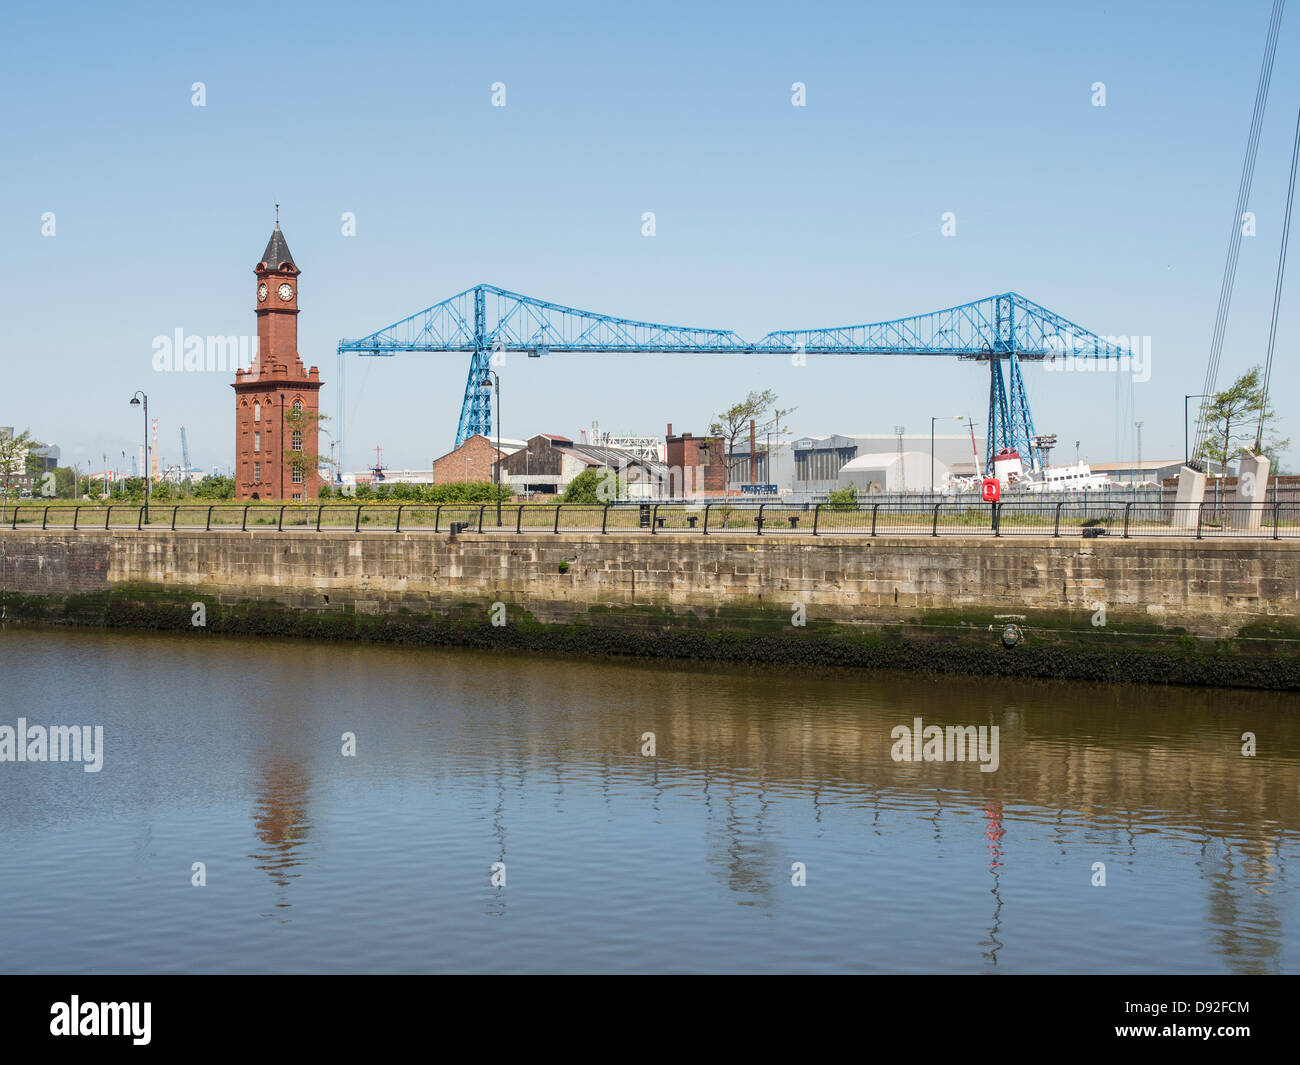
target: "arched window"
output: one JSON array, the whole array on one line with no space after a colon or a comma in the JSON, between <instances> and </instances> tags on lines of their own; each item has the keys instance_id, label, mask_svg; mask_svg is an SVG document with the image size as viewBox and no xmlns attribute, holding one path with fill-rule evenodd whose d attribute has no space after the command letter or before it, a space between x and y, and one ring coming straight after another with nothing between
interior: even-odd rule
<instances>
[{"instance_id":1,"label":"arched window","mask_svg":"<svg viewBox=\"0 0 1300 1065\"><path fill-rule=\"evenodd\" d=\"M292 405L292 408L295 413L301 413L303 409L303 405L301 400L295 400Z\"/></svg>"},{"instance_id":2,"label":"arched window","mask_svg":"<svg viewBox=\"0 0 1300 1065\"><path fill-rule=\"evenodd\" d=\"M261 403L255 402L253 406L254 416L254 422L260 422L261 410Z\"/></svg>"}]
</instances>

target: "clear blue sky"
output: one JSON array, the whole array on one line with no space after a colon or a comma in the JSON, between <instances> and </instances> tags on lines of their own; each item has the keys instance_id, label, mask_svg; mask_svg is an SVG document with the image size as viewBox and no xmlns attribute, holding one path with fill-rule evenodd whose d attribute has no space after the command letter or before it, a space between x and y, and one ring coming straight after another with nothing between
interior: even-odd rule
<instances>
[{"instance_id":1,"label":"clear blue sky","mask_svg":"<svg viewBox=\"0 0 1300 1065\"><path fill-rule=\"evenodd\" d=\"M156 335L253 333L253 268L272 229L274 202L302 275L300 350L326 380L322 406L333 416L336 342L365 335L481 281L606 314L764 334L769 330L877 321L1016 290L1098 333L1152 336L1152 378L1133 387L1145 458L1182 455L1182 394L1200 391L1268 15L1268 2L1117 4L967 3L343 4L7 4L0 81L4 105L3 313L6 372L0 419L62 446L65 460L94 463L139 443L140 417L126 402L137 387L149 392L165 459L179 459L178 427L185 424L196 464L229 466L233 459L233 396L227 375L154 373L151 342ZM591 423L629 432L704 431L711 414L754 389L773 387L799 435L928 430L930 415L969 411L984 423L988 376L969 362L897 357L811 359L804 369L770 357L509 356L502 374L505 436L572 433ZM353 360L345 403L349 470L379 443L392 466L423 465L452 446L467 364L458 354ZM1300 98L1300 4L1284 21L1252 199L1259 235L1244 242L1220 385L1263 358L1293 125ZM1113 458L1115 389L1110 376L1050 374L1031 366L1026 373L1037 424L1098 462ZM1300 263L1293 262L1273 383L1284 435L1299 438ZM807 83L807 107L791 107L792 82ZM939 235L942 212L956 212L957 236ZM505 82L508 106L492 108L490 85ZM657 236L641 236L642 212L656 212ZM357 236L341 235L341 213L356 213ZM193 82L206 83L206 107L191 106ZM42 213L55 212L56 237L41 236ZM1107 107L1091 106L1095 81L1106 83Z\"/></svg>"}]
</instances>

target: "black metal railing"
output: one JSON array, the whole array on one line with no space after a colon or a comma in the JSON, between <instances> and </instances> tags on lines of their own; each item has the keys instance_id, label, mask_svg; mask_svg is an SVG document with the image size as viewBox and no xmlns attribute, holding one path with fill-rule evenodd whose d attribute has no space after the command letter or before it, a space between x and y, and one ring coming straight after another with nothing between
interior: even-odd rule
<instances>
[{"instance_id":1,"label":"black metal railing","mask_svg":"<svg viewBox=\"0 0 1300 1065\"><path fill-rule=\"evenodd\" d=\"M1069 537L1300 538L1300 502L1175 504L1171 502L1050 501L978 502L885 502L850 505L731 502L690 503L503 504L499 511L495 503L474 504L374 503L314 505L269 503L152 505L146 522L143 507L123 504L97 505L20 504L12 507L5 524L12 528L79 531L145 529L260 532L449 533L453 522L469 533L567 533L677 535L945 536L964 535Z\"/></svg>"}]
</instances>

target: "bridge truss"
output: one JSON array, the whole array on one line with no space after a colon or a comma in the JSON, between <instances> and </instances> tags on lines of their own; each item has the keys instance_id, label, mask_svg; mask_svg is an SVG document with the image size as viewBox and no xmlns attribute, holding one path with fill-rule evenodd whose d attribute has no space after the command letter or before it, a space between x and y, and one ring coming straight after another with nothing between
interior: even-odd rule
<instances>
[{"instance_id":1,"label":"bridge truss","mask_svg":"<svg viewBox=\"0 0 1300 1065\"><path fill-rule=\"evenodd\" d=\"M621 318L554 304L482 283L363 338L338 343L338 445L342 458L344 361L346 355L387 356L413 352L470 354L470 362L456 435L456 447L475 434L491 435L490 391L481 386L495 352L513 352L535 357L556 353L646 354L907 355L945 356L988 362L990 371L986 472L991 472L994 454L1009 448L1020 452L1027 468L1041 466L1042 456L1033 443L1036 433L1021 366L1022 362L1058 359L1119 360L1132 357L1128 346L1092 333L1016 293L1009 292L943 310L888 321L849 326L771 332L754 343L729 330L676 326Z\"/></svg>"}]
</instances>

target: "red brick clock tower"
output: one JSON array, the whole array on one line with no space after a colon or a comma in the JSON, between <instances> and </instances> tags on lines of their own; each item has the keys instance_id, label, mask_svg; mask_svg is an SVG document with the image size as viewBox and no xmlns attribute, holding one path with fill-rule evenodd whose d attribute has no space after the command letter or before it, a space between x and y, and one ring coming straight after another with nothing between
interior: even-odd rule
<instances>
[{"instance_id":1,"label":"red brick clock tower","mask_svg":"<svg viewBox=\"0 0 1300 1065\"><path fill-rule=\"evenodd\" d=\"M236 498L244 500L303 500L316 498L321 483L317 473L319 391L322 385L316 365L306 370L297 349L298 281L301 271L296 267L279 224L278 218L261 261L255 266L258 354L248 371L237 370L233 387L236 394Z\"/></svg>"}]
</instances>

